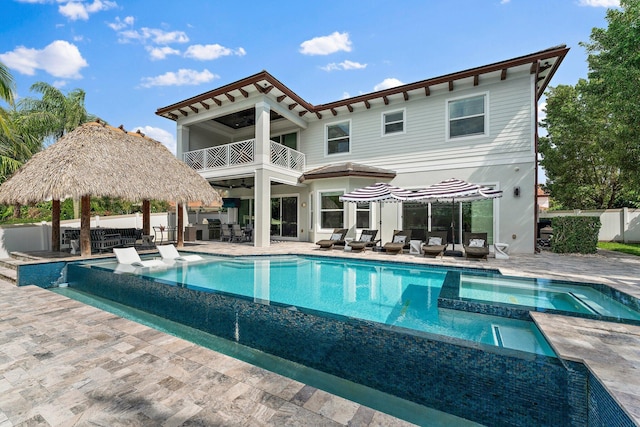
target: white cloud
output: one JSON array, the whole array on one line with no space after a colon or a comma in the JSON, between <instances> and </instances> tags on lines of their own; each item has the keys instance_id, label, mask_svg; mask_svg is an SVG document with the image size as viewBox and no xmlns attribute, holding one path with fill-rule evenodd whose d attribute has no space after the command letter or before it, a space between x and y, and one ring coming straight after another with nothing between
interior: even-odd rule
<instances>
[{"instance_id":1,"label":"white cloud","mask_svg":"<svg viewBox=\"0 0 640 427\"><path fill-rule=\"evenodd\" d=\"M580 0L579 3L580 6L599 7L603 7L607 8L614 7L620 7L620 3L619 0Z\"/></svg>"},{"instance_id":2,"label":"white cloud","mask_svg":"<svg viewBox=\"0 0 640 427\"><path fill-rule=\"evenodd\" d=\"M88 20L90 14L111 9L117 7L117 2L105 0L94 0L93 3L86 3L82 1L77 1L69 1L59 6L58 11L64 16L65 16L71 20Z\"/></svg>"},{"instance_id":3,"label":"white cloud","mask_svg":"<svg viewBox=\"0 0 640 427\"><path fill-rule=\"evenodd\" d=\"M107 25L112 29L115 31L119 31L125 29L123 28L129 27L133 25L135 21L134 17L130 16L128 16L121 20L120 17L116 17L116 21L112 23L108 23Z\"/></svg>"},{"instance_id":4,"label":"white cloud","mask_svg":"<svg viewBox=\"0 0 640 427\"><path fill-rule=\"evenodd\" d=\"M206 83L218 78L220 77L212 73L206 69L200 72L188 69L181 69L176 72L168 72L159 76L153 77L144 77L140 86L149 88L155 86L172 86L195 85Z\"/></svg>"},{"instance_id":5,"label":"white cloud","mask_svg":"<svg viewBox=\"0 0 640 427\"><path fill-rule=\"evenodd\" d=\"M149 53L152 60L161 60L165 58L170 55L179 55L181 51L166 46L164 47L152 47L148 46L146 48Z\"/></svg>"},{"instance_id":6,"label":"white cloud","mask_svg":"<svg viewBox=\"0 0 640 427\"><path fill-rule=\"evenodd\" d=\"M320 68L328 72L336 70L343 70L362 69L366 68L368 64L363 64L356 62L346 60L340 63L330 63L325 66Z\"/></svg>"},{"instance_id":7,"label":"white cloud","mask_svg":"<svg viewBox=\"0 0 640 427\"><path fill-rule=\"evenodd\" d=\"M131 131L135 132L139 130L148 137L160 142L164 145L174 154L176 153L177 144L175 136L171 133L163 129L155 127L149 126L140 126L135 128Z\"/></svg>"},{"instance_id":8,"label":"white cloud","mask_svg":"<svg viewBox=\"0 0 640 427\"><path fill-rule=\"evenodd\" d=\"M307 55L326 55L340 51L351 52L351 42L349 38L349 34L347 32L339 33L337 31L327 36L316 37L310 40L304 41L300 46L300 53Z\"/></svg>"},{"instance_id":9,"label":"white cloud","mask_svg":"<svg viewBox=\"0 0 640 427\"><path fill-rule=\"evenodd\" d=\"M125 43L132 41L139 41L143 43L150 41L156 44L185 43L189 41L189 37L183 31L174 31L168 32L163 30L144 27L140 31L132 30L118 32L120 37L119 42ZM113 28L112 23L110 28Z\"/></svg>"},{"instance_id":10,"label":"white cloud","mask_svg":"<svg viewBox=\"0 0 640 427\"><path fill-rule=\"evenodd\" d=\"M399 80L395 78L386 78L381 82L374 86L374 91L377 91L399 86L405 84Z\"/></svg>"},{"instance_id":11,"label":"white cloud","mask_svg":"<svg viewBox=\"0 0 640 427\"><path fill-rule=\"evenodd\" d=\"M59 89L67 85L67 81L63 80L57 80L53 82L52 85L53 86Z\"/></svg>"},{"instance_id":12,"label":"white cloud","mask_svg":"<svg viewBox=\"0 0 640 427\"><path fill-rule=\"evenodd\" d=\"M510 2L510 0L501 0L500 3L501 4L506 4Z\"/></svg>"},{"instance_id":13,"label":"white cloud","mask_svg":"<svg viewBox=\"0 0 640 427\"><path fill-rule=\"evenodd\" d=\"M349 93L345 91L346 92L343 92L341 100L342 99L347 99L351 97Z\"/></svg>"},{"instance_id":14,"label":"white cloud","mask_svg":"<svg viewBox=\"0 0 640 427\"><path fill-rule=\"evenodd\" d=\"M20 46L11 51L0 55L0 60L5 63L8 67L26 75L34 75L37 69L41 69L55 77L62 78L72 78L76 79L81 78L80 70L88 65L76 46L66 41L58 40L53 42L41 50Z\"/></svg>"},{"instance_id":15,"label":"white cloud","mask_svg":"<svg viewBox=\"0 0 640 427\"><path fill-rule=\"evenodd\" d=\"M220 57L232 55L243 56L247 53L243 48L240 48L235 50L216 44L209 44L207 45L198 44L189 46L184 55L185 57L200 60L214 60Z\"/></svg>"}]
</instances>

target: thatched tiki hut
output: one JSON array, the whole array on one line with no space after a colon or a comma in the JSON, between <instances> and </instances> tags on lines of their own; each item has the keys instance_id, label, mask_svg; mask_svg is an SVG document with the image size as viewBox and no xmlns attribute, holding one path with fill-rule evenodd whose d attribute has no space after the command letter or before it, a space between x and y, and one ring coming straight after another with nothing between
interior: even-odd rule
<instances>
[{"instance_id":1,"label":"thatched tiki hut","mask_svg":"<svg viewBox=\"0 0 640 427\"><path fill-rule=\"evenodd\" d=\"M178 159L162 144L139 133L127 132L120 128L114 128L99 122L85 123L64 136L45 150L35 155L9 179L0 186L0 203L9 204L19 203L24 204L53 200L52 224L52 251L60 250L60 200L67 198L81 199L82 209L80 243L82 256L89 256L91 252L90 237L90 196L104 196L143 202L143 233L149 235L150 227L149 199L178 202L178 247L183 245L183 217L181 205L191 201L200 201L207 204L221 202L221 198L205 179Z\"/></svg>"}]
</instances>

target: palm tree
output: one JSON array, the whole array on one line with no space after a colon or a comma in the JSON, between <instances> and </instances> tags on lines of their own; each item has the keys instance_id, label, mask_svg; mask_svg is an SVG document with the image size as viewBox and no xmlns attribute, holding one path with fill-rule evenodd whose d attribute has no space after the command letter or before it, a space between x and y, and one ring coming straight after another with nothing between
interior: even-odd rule
<instances>
[{"instance_id":1,"label":"palm tree","mask_svg":"<svg viewBox=\"0 0 640 427\"><path fill-rule=\"evenodd\" d=\"M14 96L15 82L7 67L0 61L0 99L4 100L12 107L14 103ZM3 134L9 133L9 129L7 121L8 119L6 110L0 107L0 133Z\"/></svg>"},{"instance_id":2,"label":"palm tree","mask_svg":"<svg viewBox=\"0 0 640 427\"><path fill-rule=\"evenodd\" d=\"M14 97L15 83L13 78L8 69L1 61L0 63L0 99L2 99L8 103L13 105Z\"/></svg>"},{"instance_id":3,"label":"palm tree","mask_svg":"<svg viewBox=\"0 0 640 427\"><path fill-rule=\"evenodd\" d=\"M19 101L19 107L24 116L25 123L27 128L46 139L57 140L83 123L95 120L95 116L88 113L85 107L85 92L81 89L74 89L66 95L56 88L45 82L37 82L31 86L30 90L42 94L41 99L27 98Z\"/></svg>"}]
</instances>

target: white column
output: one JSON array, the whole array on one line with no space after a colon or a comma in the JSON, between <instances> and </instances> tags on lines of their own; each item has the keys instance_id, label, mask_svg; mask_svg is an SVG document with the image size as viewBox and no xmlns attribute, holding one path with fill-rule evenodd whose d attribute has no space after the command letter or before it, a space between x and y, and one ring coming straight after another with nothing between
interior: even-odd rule
<instances>
[{"instance_id":1,"label":"white column","mask_svg":"<svg viewBox=\"0 0 640 427\"><path fill-rule=\"evenodd\" d=\"M271 206L270 199L271 199L269 174L265 169L261 168L256 170L255 177L254 195L255 199L255 210L254 247L270 247Z\"/></svg>"},{"instance_id":2,"label":"white column","mask_svg":"<svg viewBox=\"0 0 640 427\"><path fill-rule=\"evenodd\" d=\"M264 164L270 163L270 105L265 102L258 102L255 106L255 130L256 152L256 162L259 168Z\"/></svg>"},{"instance_id":3,"label":"white column","mask_svg":"<svg viewBox=\"0 0 640 427\"><path fill-rule=\"evenodd\" d=\"M254 191L255 205L255 212L254 247L268 247L270 243L271 211L271 205L270 201L271 197L270 176L268 172L263 166L270 163L270 105L265 102L258 102L255 106L255 130L256 152L256 166Z\"/></svg>"},{"instance_id":4,"label":"white column","mask_svg":"<svg viewBox=\"0 0 640 427\"><path fill-rule=\"evenodd\" d=\"M190 131L189 127L178 124L177 129L177 138L176 151L176 155L178 159L183 160L183 153L189 151L190 151L189 143Z\"/></svg>"}]
</instances>

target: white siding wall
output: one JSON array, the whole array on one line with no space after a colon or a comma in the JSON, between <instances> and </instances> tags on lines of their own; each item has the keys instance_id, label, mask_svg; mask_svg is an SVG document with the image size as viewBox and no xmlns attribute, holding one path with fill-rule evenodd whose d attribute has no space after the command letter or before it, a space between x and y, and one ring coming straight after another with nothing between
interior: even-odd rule
<instances>
[{"instance_id":1,"label":"white siding wall","mask_svg":"<svg viewBox=\"0 0 640 427\"><path fill-rule=\"evenodd\" d=\"M349 114L340 114L335 117L325 115L321 121L311 122L308 129L301 131L301 150L306 154L307 170L327 164L348 161L386 168L401 173L419 170L449 168L454 165L459 167L511 162L517 157L522 160L533 156L531 79L529 75L509 77L506 81L496 81L482 85L449 91L432 92L430 96L415 97L406 102L396 101L387 106L377 106L367 110L360 104L354 106L356 112ZM489 135L446 141L446 104L449 99L485 93L489 98ZM325 156L325 124L351 120L351 153ZM405 108L405 133L393 135L382 136L382 113L396 110Z\"/></svg>"}]
</instances>

